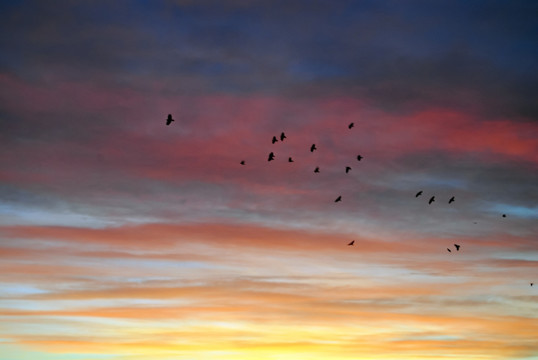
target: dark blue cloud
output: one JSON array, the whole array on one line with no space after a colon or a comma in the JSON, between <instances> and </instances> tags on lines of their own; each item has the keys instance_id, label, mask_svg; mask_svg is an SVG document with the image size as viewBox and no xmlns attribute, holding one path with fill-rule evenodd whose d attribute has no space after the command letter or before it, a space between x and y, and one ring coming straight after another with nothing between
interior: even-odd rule
<instances>
[{"instance_id":1,"label":"dark blue cloud","mask_svg":"<svg viewBox=\"0 0 538 360\"><path fill-rule=\"evenodd\" d=\"M425 106L479 108L485 112L536 119L538 112L535 100L538 94L537 77L538 50L534 44L538 34L535 16L538 5L527 1L257 1L187 1L55 2L21 1L2 6L1 70L35 81L50 76L143 86L144 81L169 81L168 91L181 93L218 92L265 92L299 96L323 96L343 93L368 97L381 107L395 110Z\"/></svg>"}]
</instances>

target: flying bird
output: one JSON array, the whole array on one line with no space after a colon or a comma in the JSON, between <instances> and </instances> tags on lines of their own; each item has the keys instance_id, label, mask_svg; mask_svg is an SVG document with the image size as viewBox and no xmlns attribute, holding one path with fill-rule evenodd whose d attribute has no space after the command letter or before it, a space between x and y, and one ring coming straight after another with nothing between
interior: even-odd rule
<instances>
[{"instance_id":1,"label":"flying bird","mask_svg":"<svg viewBox=\"0 0 538 360\"><path fill-rule=\"evenodd\" d=\"M269 154L268 161L270 161L274 160L274 153L272 152Z\"/></svg>"},{"instance_id":2,"label":"flying bird","mask_svg":"<svg viewBox=\"0 0 538 360\"><path fill-rule=\"evenodd\" d=\"M314 145L313 143L310 149L311 153L312 152L315 150L317 150L315 143Z\"/></svg>"},{"instance_id":3,"label":"flying bird","mask_svg":"<svg viewBox=\"0 0 538 360\"><path fill-rule=\"evenodd\" d=\"M503 214L502 217L505 218L506 216L506 214Z\"/></svg>"},{"instance_id":4,"label":"flying bird","mask_svg":"<svg viewBox=\"0 0 538 360\"><path fill-rule=\"evenodd\" d=\"M352 241L346 245L350 246L353 246L354 244L354 240Z\"/></svg>"},{"instance_id":5,"label":"flying bird","mask_svg":"<svg viewBox=\"0 0 538 360\"><path fill-rule=\"evenodd\" d=\"M351 170L351 167L347 166L346 166L345 170L346 174Z\"/></svg>"},{"instance_id":6,"label":"flying bird","mask_svg":"<svg viewBox=\"0 0 538 360\"><path fill-rule=\"evenodd\" d=\"M316 167L314 171L314 173L319 173L320 172L319 167Z\"/></svg>"},{"instance_id":7,"label":"flying bird","mask_svg":"<svg viewBox=\"0 0 538 360\"><path fill-rule=\"evenodd\" d=\"M454 244L455 247L458 252L460 248L460 245L456 244Z\"/></svg>"},{"instance_id":8,"label":"flying bird","mask_svg":"<svg viewBox=\"0 0 538 360\"><path fill-rule=\"evenodd\" d=\"M288 162L291 162L289 163L294 162L292 158L293 157L289 157Z\"/></svg>"},{"instance_id":9,"label":"flying bird","mask_svg":"<svg viewBox=\"0 0 538 360\"><path fill-rule=\"evenodd\" d=\"M243 159L240 163L241 165L245 165L245 161Z\"/></svg>"},{"instance_id":10,"label":"flying bird","mask_svg":"<svg viewBox=\"0 0 538 360\"><path fill-rule=\"evenodd\" d=\"M449 201L448 203L450 204L455 201L455 197L453 196L452 196Z\"/></svg>"},{"instance_id":11,"label":"flying bird","mask_svg":"<svg viewBox=\"0 0 538 360\"><path fill-rule=\"evenodd\" d=\"M276 137L277 136L273 136L272 140L272 144L276 143L278 141Z\"/></svg>"},{"instance_id":12,"label":"flying bird","mask_svg":"<svg viewBox=\"0 0 538 360\"><path fill-rule=\"evenodd\" d=\"M533 283L531 281L530 286L533 286L535 284Z\"/></svg>"},{"instance_id":13,"label":"flying bird","mask_svg":"<svg viewBox=\"0 0 538 360\"><path fill-rule=\"evenodd\" d=\"M280 136L280 140L282 141L287 138L288 137L286 137L284 132L282 132Z\"/></svg>"},{"instance_id":14,"label":"flying bird","mask_svg":"<svg viewBox=\"0 0 538 360\"><path fill-rule=\"evenodd\" d=\"M435 196L432 196L429 201L428 204L430 204L434 202L435 200Z\"/></svg>"},{"instance_id":15,"label":"flying bird","mask_svg":"<svg viewBox=\"0 0 538 360\"><path fill-rule=\"evenodd\" d=\"M360 162L363 157L360 155L358 155L357 158L358 162L359 160Z\"/></svg>"},{"instance_id":16,"label":"flying bird","mask_svg":"<svg viewBox=\"0 0 538 360\"><path fill-rule=\"evenodd\" d=\"M417 193L415 196L416 197L420 197L418 196L422 195L423 191L422 190L418 192Z\"/></svg>"},{"instance_id":17,"label":"flying bird","mask_svg":"<svg viewBox=\"0 0 538 360\"><path fill-rule=\"evenodd\" d=\"M447 251L450 252L451 252L450 248L447 248Z\"/></svg>"},{"instance_id":18,"label":"flying bird","mask_svg":"<svg viewBox=\"0 0 538 360\"><path fill-rule=\"evenodd\" d=\"M342 197L340 196L338 196L334 202L338 202L342 201Z\"/></svg>"},{"instance_id":19,"label":"flying bird","mask_svg":"<svg viewBox=\"0 0 538 360\"><path fill-rule=\"evenodd\" d=\"M349 124L348 127L350 129L354 127L354 123L353 122Z\"/></svg>"},{"instance_id":20,"label":"flying bird","mask_svg":"<svg viewBox=\"0 0 538 360\"><path fill-rule=\"evenodd\" d=\"M171 113L170 115L169 113L168 116L166 120L166 124L167 126L171 124L174 120L175 121L172 117Z\"/></svg>"}]
</instances>

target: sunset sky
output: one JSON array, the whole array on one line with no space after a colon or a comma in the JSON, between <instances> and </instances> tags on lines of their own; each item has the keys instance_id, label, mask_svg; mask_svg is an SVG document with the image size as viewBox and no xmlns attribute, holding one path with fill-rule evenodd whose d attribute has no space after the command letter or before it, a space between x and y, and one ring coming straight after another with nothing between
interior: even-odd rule
<instances>
[{"instance_id":1,"label":"sunset sky","mask_svg":"<svg viewBox=\"0 0 538 360\"><path fill-rule=\"evenodd\" d=\"M432 360L538 359L538 1L482 0L308 0L16 1L0 1L0 360ZM169 127L164 123L169 113L176 120ZM283 131L288 138L271 143Z\"/></svg>"}]
</instances>

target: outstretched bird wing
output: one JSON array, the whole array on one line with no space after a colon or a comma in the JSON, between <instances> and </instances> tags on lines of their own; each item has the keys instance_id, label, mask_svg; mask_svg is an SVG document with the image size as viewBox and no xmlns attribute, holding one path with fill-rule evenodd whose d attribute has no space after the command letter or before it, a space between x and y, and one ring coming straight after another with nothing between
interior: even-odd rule
<instances>
[{"instance_id":1,"label":"outstretched bird wing","mask_svg":"<svg viewBox=\"0 0 538 360\"><path fill-rule=\"evenodd\" d=\"M430 204L435 201L435 196L432 196L429 201L428 203Z\"/></svg>"},{"instance_id":2,"label":"outstretched bird wing","mask_svg":"<svg viewBox=\"0 0 538 360\"><path fill-rule=\"evenodd\" d=\"M421 194L422 196L423 191L422 190L418 192L417 193L415 196L416 197L420 196Z\"/></svg>"},{"instance_id":3,"label":"outstretched bird wing","mask_svg":"<svg viewBox=\"0 0 538 360\"><path fill-rule=\"evenodd\" d=\"M353 246L354 244L354 240L352 241L346 245L350 246Z\"/></svg>"}]
</instances>

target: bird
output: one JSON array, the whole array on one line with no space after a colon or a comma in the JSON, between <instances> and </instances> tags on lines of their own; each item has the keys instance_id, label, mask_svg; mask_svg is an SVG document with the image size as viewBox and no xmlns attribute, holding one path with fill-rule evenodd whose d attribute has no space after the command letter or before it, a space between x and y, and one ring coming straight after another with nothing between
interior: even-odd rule
<instances>
[{"instance_id":1,"label":"bird","mask_svg":"<svg viewBox=\"0 0 538 360\"><path fill-rule=\"evenodd\" d=\"M348 126L349 130L350 129L354 127L354 123L352 121Z\"/></svg>"},{"instance_id":2,"label":"bird","mask_svg":"<svg viewBox=\"0 0 538 360\"><path fill-rule=\"evenodd\" d=\"M358 162L359 160L360 162L363 157L360 155L358 155L357 158Z\"/></svg>"},{"instance_id":3,"label":"bird","mask_svg":"<svg viewBox=\"0 0 538 360\"><path fill-rule=\"evenodd\" d=\"M272 144L276 143L278 141L276 137L277 136L273 136L272 140Z\"/></svg>"},{"instance_id":4,"label":"bird","mask_svg":"<svg viewBox=\"0 0 538 360\"><path fill-rule=\"evenodd\" d=\"M456 244L454 244L455 247L458 252L460 248L460 245Z\"/></svg>"},{"instance_id":5,"label":"bird","mask_svg":"<svg viewBox=\"0 0 538 360\"><path fill-rule=\"evenodd\" d=\"M455 197L453 196L452 196L449 201L448 203L450 204L455 201Z\"/></svg>"},{"instance_id":6,"label":"bird","mask_svg":"<svg viewBox=\"0 0 538 360\"><path fill-rule=\"evenodd\" d=\"M506 216L506 214L503 214L502 217L505 218Z\"/></svg>"},{"instance_id":7,"label":"bird","mask_svg":"<svg viewBox=\"0 0 538 360\"><path fill-rule=\"evenodd\" d=\"M319 167L316 167L314 171L314 173L319 173L320 172Z\"/></svg>"},{"instance_id":8,"label":"bird","mask_svg":"<svg viewBox=\"0 0 538 360\"><path fill-rule=\"evenodd\" d=\"M282 132L280 136L280 140L282 141L287 138L288 137L286 137L284 132Z\"/></svg>"},{"instance_id":9,"label":"bird","mask_svg":"<svg viewBox=\"0 0 538 360\"><path fill-rule=\"evenodd\" d=\"M338 196L334 202L338 202L342 201L342 197L340 196Z\"/></svg>"},{"instance_id":10,"label":"bird","mask_svg":"<svg viewBox=\"0 0 538 360\"><path fill-rule=\"evenodd\" d=\"M347 166L346 166L345 170L346 174L351 170L351 167Z\"/></svg>"},{"instance_id":11,"label":"bird","mask_svg":"<svg viewBox=\"0 0 538 360\"><path fill-rule=\"evenodd\" d=\"M448 247L447 250L448 252L452 252L451 251Z\"/></svg>"},{"instance_id":12,"label":"bird","mask_svg":"<svg viewBox=\"0 0 538 360\"><path fill-rule=\"evenodd\" d=\"M315 150L317 150L315 143L314 145L313 143L310 149L311 153L312 152Z\"/></svg>"},{"instance_id":13,"label":"bird","mask_svg":"<svg viewBox=\"0 0 538 360\"><path fill-rule=\"evenodd\" d=\"M533 283L531 281L530 286L533 286L535 284Z\"/></svg>"},{"instance_id":14,"label":"bird","mask_svg":"<svg viewBox=\"0 0 538 360\"><path fill-rule=\"evenodd\" d=\"M240 163L241 165L245 165L245 161L243 159Z\"/></svg>"},{"instance_id":15,"label":"bird","mask_svg":"<svg viewBox=\"0 0 538 360\"><path fill-rule=\"evenodd\" d=\"M432 196L429 201L428 204L430 204L434 202L435 200L435 196Z\"/></svg>"},{"instance_id":16,"label":"bird","mask_svg":"<svg viewBox=\"0 0 538 360\"><path fill-rule=\"evenodd\" d=\"M418 196L422 195L423 191L422 190L418 192L417 192L415 196L416 197L420 197Z\"/></svg>"},{"instance_id":17,"label":"bird","mask_svg":"<svg viewBox=\"0 0 538 360\"><path fill-rule=\"evenodd\" d=\"M294 162L292 158L293 157L289 157L288 162L291 162L289 163Z\"/></svg>"},{"instance_id":18,"label":"bird","mask_svg":"<svg viewBox=\"0 0 538 360\"><path fill-rule=\"evenodd\" d=\"M346 245L350 246L353 246L354 244L354 240L352 241Z\"/></svg>"},{"instance_id":19,"label":"bird","mask_svg":"<svg viewBox=\"0 0 538 360\"><path fill-rule=\"evenodd\" d=\"M168 116L166 120L166 124L167 126L171 124L171 122L175 121L172 117L171 113L170 115L169 113Z\"/></svg>"},{"instance_id":20,"label":"bird","mask_svg":"<svg viewBox=\"0 0 538 360\"><path fill-rule=\"evenodd\" d=\"M272 152L269 154L268 161L270 161L274 160L274 156L275 157L273 152Z\"/></svg>"}]
</instances>

